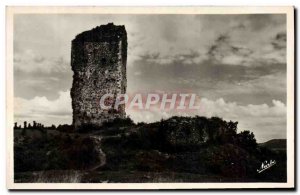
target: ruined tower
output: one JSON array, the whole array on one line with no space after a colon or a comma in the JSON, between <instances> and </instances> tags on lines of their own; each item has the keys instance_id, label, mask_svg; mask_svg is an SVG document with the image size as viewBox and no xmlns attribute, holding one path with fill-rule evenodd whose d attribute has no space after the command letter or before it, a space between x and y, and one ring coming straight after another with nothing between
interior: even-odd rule
<instances>
[{"instance_id":1,"label":"ruined tower","mask_svg":"<svg viewBox=\"0 0 300 195\"><path fill-rule=\"evenodd\" d=\"M100 98L105 94L114 94L114 95L126 93L126 83L127 85L126 74L127 46L127 34L124 26L117 26L112 23L99 26L89 31L86 31L76 36L72 43L71 60L71 64L73 72L73 82L71 92L73 115L73 123L75 130L84 125L88 125L101 126L105 121L109 121L115 118L124 118L126 114L125 111L125 105L120 106L118 110L111 109L105 110L100 107Z\"/></svg>"}]
</instances>

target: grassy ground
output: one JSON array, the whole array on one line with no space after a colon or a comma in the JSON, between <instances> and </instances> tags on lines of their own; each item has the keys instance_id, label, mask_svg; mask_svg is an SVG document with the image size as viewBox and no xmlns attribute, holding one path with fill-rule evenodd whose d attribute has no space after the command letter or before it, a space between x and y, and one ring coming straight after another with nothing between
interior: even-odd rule
<instances>
[{"instance_id":1,"label":"grassy ground","mask_svg":"<svg viewBox=\"0 0 300 195\"><path fill-rule=\"evenodd\" d=\"M218 175L208 175L188 173L174 172L154 172L132 171L92 171L94 172L86 171L69 171L55 171L51 171L31 172L27 172L19 173L15 174L15 182L18 183L59 183L150 183L179 183L186 182L190 183L197 182L197 183L216 182L274 182L271 180L262 180L247 178L237 178L225 177Z\"/></svg>"}]
</instances>

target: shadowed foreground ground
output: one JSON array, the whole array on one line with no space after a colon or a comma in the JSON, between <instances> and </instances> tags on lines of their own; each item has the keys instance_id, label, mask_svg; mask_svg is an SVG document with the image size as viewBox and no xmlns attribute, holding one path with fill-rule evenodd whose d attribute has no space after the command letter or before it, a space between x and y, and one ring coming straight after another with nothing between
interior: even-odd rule
<instances>
[{"instance_id":1,"label":"shadowed foreground ground","mask_svg":"<svg viewBox=\"0 0 300 195\"><path fill-rule=\"evenodd\" d=\"M15 130L14 150L15 182L35 182L76 183L80 182L86 183L120 182L125 183L154 182L286 182L286 153L284 141L274 145L274 141L264 144L257 144L254 135L248 131L237 133L237 123L224 121L220 118L190 117L173 117L167 120L149 124L135 124L129 119L115 121L98 128L87 126L82 129L83 133L68 132L68 130L40 129L21 129ZM264 160L275 160L277 164L261 173L256 173Z\"/></svg>"}]
</instances>

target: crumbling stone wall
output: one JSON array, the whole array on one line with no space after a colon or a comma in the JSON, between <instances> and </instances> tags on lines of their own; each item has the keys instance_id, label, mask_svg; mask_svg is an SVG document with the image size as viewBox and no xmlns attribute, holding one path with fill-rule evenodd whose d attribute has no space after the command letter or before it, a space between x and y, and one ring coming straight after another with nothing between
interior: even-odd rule
<instances>
[{"instance_id":1,"label":"crumbling stone wall","mask_svg":"<svg viewBox=\"0 0 300 195\"><path fill-rule=\"evenodd\" d=\"M73 124L75 129L79 129L83 125L90 125L101 126L104 121L108 121L118 117L123 119L125 116L125 105L120 106L118 110L111 109L109 110L103 110L100 106L100 99L104 94L108 93L116 95L122 93L126 93L126 83L127 85L126 74L127 46L127 34L124 26L117 26L112 23L99 26L89 31L86 31L76 36L72 42L71 63L73 73L73 82L71 90L72 105L73 111Z\"/></svg>"}]
</instances>

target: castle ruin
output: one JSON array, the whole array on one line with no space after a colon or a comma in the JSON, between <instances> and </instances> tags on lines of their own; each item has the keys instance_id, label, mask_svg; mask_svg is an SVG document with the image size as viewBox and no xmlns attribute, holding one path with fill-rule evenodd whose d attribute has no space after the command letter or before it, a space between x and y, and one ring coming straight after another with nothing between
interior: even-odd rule
<instances>
[{"instance_id":1,"label":"castle ruin","mask_svg":"<svg viewBox=\"0 0 300 195\"><path fill-rule=\"evenodd\" d=\"M73 82L71 92L73 115L73 123L75 130L76 130L85 125L101 126L103 122L112 120L116 118L123 118L126 116L125 109L125 105L120 106L117 111L113 108L106 110L101 109L100 105L100 98L105 94L113 94L117 97L117 94L125 94L127 82L126 77L127 44L127 34L124 26L119 26L109 23L109 24L99 26L89 31L83 32L75 37L72 41L71 64L73 72Z\"/></svg>"}]
</instances>

